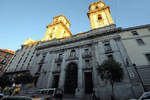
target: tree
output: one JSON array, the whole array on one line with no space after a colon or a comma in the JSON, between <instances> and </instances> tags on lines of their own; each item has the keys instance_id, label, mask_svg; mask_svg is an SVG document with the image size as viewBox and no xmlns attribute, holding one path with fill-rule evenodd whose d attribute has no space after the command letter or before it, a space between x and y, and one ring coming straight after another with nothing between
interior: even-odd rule
<instances>
[{"instance_id":1,"label":"tree","mask_svg":"<svg viewBox=\"0 0 150 100\"><path fill-rule=\"evenodd\" d=\"M29 73L24 73L16 75L16 77L14 79L16 84L23 84L32 83L34 81L34 77Z\"/></svg>"},{"instance_id":2,"label":"tree","mask_svg":"<svg viewBox=\"0 0 150 100\"><path fill-rule=\"evenodd\" d=\"M112 87L112 96L111 96L113 100L115 98L113 96L114 92L114 83L119 82L121 82L123 80L124 72L123 74L123 69L119 66L122 66L117 62L115 60L109 59L110 60L106 60L98 67L98 71L100 74L101 79L104 80L105 79L109 81Z\"/></svg>"},{"instance_id":3,"label":"tree","mask_svg":"<svg viewBox=\"0 0 150 100\"><path fill-rule=\"evenodd\" d=\"M7 75L6 76L5 74L1 76L0 79L0 85L3 89L4 88L7 86L11 86L12 84L12 82Z\"/></svg>"}]
</instances>

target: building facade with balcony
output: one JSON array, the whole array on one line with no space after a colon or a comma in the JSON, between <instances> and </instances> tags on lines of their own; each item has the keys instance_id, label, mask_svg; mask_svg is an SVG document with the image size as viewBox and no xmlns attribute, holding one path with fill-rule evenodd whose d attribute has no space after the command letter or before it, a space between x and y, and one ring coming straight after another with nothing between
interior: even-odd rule
<instances>
[{"instance_id":1,"label":"building facade with balcony","mask_svg":"<svg viewBox=\"0 0 150 100\"><path fill-rule=\"evenodd\" d=\"M90 5L88 15L91 25L91 30L73 35L71 33L70 28L70 23L65 16L61 15L54 17L53 22L47 26L47 31L44 38L38 41L35 41L31 39L26 40L21 49L17 51L5 70L6 73L13 75L24 72L29 71L36 77L35 83L38 88L59 88L63 89L65 94L73 94L78 97L81 97L87 94L91 94L94 90L97 96L103 100L110 100L111 96L111 86L108 81L103 81L100 77L100 75L97 70L98 66L102 64L105 60L109 59L113 59L121 64L122 69L123 67L124 76L123 81L114 85L114 93L116 100L126 100L130 98L136 98L141 95L144 90L149 88L150 82L149 71L149 64L150 58L149 54L150 50L149 44L150 45L149 39L150 31L150 25L139 26L130 28L126 28L124 29L116 26L113 21L110 14L110 9L103 1L99 1ZM134 44L137 42L139 44Z\"/></svg>"}]
</instances>

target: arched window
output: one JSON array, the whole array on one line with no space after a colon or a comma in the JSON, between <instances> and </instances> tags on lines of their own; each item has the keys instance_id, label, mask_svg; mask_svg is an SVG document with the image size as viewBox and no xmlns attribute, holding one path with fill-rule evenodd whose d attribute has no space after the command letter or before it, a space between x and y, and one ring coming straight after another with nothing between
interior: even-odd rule
<instances>
[{"instance_id":1,"label":"arched window","mask_svg":"<svg viewBox=\"0 0 150 100\"><path fill-rule=\"evenodd\" d=\"M98 6L96 6L95 9L98 9Z\"/></svg>"},{"instance_id":2,"label":"arched window","mask_svg":"<svg viewBox=\"0 0 150 100\"><path fill-rule=\"evenodd\" d=\"M102 20L102 15L100 14L98 14L98 20Z\"/></svg>"}]
</instances>

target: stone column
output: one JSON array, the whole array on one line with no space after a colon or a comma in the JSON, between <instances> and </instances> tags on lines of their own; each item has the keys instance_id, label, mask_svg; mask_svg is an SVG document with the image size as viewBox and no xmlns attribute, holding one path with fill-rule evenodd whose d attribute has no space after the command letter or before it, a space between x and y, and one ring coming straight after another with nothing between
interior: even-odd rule
<instances>
[{"instance_id":1,"label":"stone column","mask_svg":"<svg viewBox=\"0 0 150 100\"><path fill-rule=\"evenodd\" d=\"M104 54L105 50L104 52L104 49L102 41L101 41L96 44L98 45L95 45L95 59L94 57L96 65L96 66L101 65L105 59L107 59ZM99 74L97 72L98 76L96 75L98 78L98 83L100 86L104 86L104 83L102 79L101 79ZM95 68L94 70L96 70Z\"/></svg>"},{"instance_id":2,"label":"stone column","mask_svg":"<svg viewBox=\"0 0 150 100\"><path fill-rule=\"evenodd\" d=\"M82 48L79 48L78 52L79 50L78 55L79 59L78 64L78 85L76 91L76 96L78 97L82 97L84 94L83 81L83 70L82 72L83 65L82 52Z\"/></svg>"},{"instance_id":3,"label":"stone column","mask_svg":"<svg viewBox=\"0 0 150 100\"><path fill-rule=\"evenodd\" d=\"M99 84L98 79L96 66L93 64L92 74L93 76L93 85L94 89L98 87ZM94 62L93 61L93 63L94 63Z\"/></svg>"},{"instance_id":4,"label":"stone column","mask_svg":"<svg viewBox=\"0 0 150 100\"><path fill-rule=\"evenodd\" d=\"M64 67L66 67L65 60L67 57L67 51L64 52L63 60L61 66L61 70L59 79L59 83L58 87L64 90L65 78L66 69L65 71L66 68Z\"/></svg>"},{"instance_id":5,"label":"stone column","mask_svg":"<svg viewBox=\"0 0 150 100\"><path fill-rule=\"evenodd\" d=\"M52 70L48 71L48 77L47 80L48 78L47 84L47 88L50 88L52 84L52 71L50 71Z\"/></svg>"},{"instance_id":6,"label":"stone column","mask_svg":"<svg viewBox=\"0 0 150 100\"><path fill-rule=\"evenodd\" d=\"M99 79L100 79L97 71L98 65L98 63L102 63L99 61L102 61L98 59L101 59L98 57L102 55L102 53L100 53L98 48L99 48L98 44L100 43L96 44L93 44L92 47L92 63L91 61L92 65L92 74L93 78L92 76L93 80L93 90L95 90L96 94L96 96L99 96L100 95L99 90L99 86L100 82L99 84ZM101 44L100 46L102 46Z\"/></svg>"},{"instance_id":7,"label":"stone column","mask_svg":"<svg viewBox=\"0 0 150 100\"><path fill-rule=\"evenodd\" d=\"M65 77L65 69L61 69L61 71L59 81L59 86L58 87L64 90Z\"/></svg>"},{"instance_id":8,"label":"stone column","mask_svg":"<svg viewBox=\"0 0 150 100\"><path fill-rule=\"evenodd\" d=\"M98 56L97 49L97 44L93 44L92 47L92 52L93 50L92 55L92 68L93 82L93 87L96 88L97 88L99 83L98 82L97 69L98 64L96 63L98 63L98 59L97 54Z\"/></svg>"},{"instance_id":9,"label":"stone column","mask_svg":"<svg viewBox=\"0 0 150 100\"><path fill-rule=\"evenodd\" d=\"M54 59L52 58L55 58L55 54L49 54L48 58L46 59L50 59L49 60L48 64L46 68L47 68L48 76L48 77L47 80L48 78L47 84L47 88L48 88L52 87L53 75L52 73L54 68Z\"/></svg>"}]
</instances>

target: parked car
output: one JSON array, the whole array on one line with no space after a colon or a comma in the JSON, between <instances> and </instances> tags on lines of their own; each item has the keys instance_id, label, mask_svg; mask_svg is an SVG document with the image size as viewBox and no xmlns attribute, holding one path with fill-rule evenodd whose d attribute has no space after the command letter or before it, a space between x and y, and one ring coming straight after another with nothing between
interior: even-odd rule
<instances>
[{"instance_id":1,"label":"parked car","mask_svg":"<svg viewBox=\"0 0 150 100\"><path fill-rule=\"evenodd\" d=\"M1 99L2 100L32 100L32 98L25 96L6 96Z\"/></svg>"},{"instance_id":2,"label":"parked car","mask_svg":"<svg viewBox=\"0 0 150 100\"><path fill-rule=\"evenodd\" d=\"M150 92L145 92L138 98L140 99L128 99L131 100L150 100Z\"/></svg>"},{"instance_id":3,"label":"parked car","mask_svg":"<svg viewBox=\"0 0 150 100\"><path fill-rule=\"evenodd\" d=\"M54 88L49 88L47 89L41 89L39 90L41 94L50 94L48 95L52 94L53 95L54 94L56 89Z\"/></svg>"},{"instance_id":4,"label":"parked car","mask_svg":"<svg viewBox=\"0 0 150 100\"><path fill-rule=\"evenodd\" d=\"M5 95L1 93L0 93L0 99Z\"/></svg>"},{"instance_id":5,"label":"parked car","mask_svg":"<svg viewBox=\"0 0 150 100\"><path fill-rule=\"evenodd\" d=\"M137 100L150 100L150 92L144 92L140 98Z\"/></svg>"}]
</instances>

